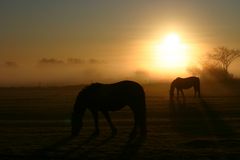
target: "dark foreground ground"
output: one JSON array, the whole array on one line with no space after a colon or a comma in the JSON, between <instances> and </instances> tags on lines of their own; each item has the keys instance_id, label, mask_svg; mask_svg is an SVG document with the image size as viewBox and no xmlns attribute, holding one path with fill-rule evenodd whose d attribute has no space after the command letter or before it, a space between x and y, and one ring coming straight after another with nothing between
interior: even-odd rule
<instances>
[{"instance_id":1,"label":"dark foreground ground","mask_svg":"<svg viewBox=\"0 0 240 160\"><path fill-rule=\"evenodd\" d=\"M165 159L182 160L186 159L203 160L217 160L240 159L240 94L235 92L230 89L222 89L211 85L203 87L203 97L200 99L191 97L192 92L186 93L188 96L186 102L179 101L169 102L168 97L168 84L154 84L144 86L146 92L147 108L147 114L148 134L146 139L137 138L129 142L128 136L133 126L133 120L131 111L126 107L120 111L111 113L112 120L118 129L118 134L114 137L110 137L111 133L107 123L100 114L100 124L101 132L99 137L90 137L93 130L93 121L88 111L84 118L84 126L79 136L73 139L70 138L70 117L72 110L72 106L76 96L81 87L36 88L0 88L0 160L17 159L24 160L37 159L35 160L46 159L54 160L61 159L151 159Z\"/></svg>"}]
</instances>

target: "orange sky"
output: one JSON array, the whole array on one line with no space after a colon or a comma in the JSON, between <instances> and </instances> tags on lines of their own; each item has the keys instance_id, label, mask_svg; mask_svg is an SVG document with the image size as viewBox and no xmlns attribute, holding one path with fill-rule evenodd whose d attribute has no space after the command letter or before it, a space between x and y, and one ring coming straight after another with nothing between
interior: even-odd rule
<instances>
[{"instance_id":1,"label":"orange sky","mask_svg":"<svg viewBox=\"0 0 240 160\"><path fill-rule=\"evenodd\" d=\"M206 1L191 0L151 1L143 1L139 0L131 1L117 1L107 0L99 1L95 0L87 1L73 1L69 2L65 1L41 1L37 2L27 1L21 2L16 0L14 1L0 1L0 8L1 26L0 35L0 74L4 76L0 80L0 86L39 85L39 84L48 85L76 84L85 82L106 81L110 81L122 79L141 79L145 80L162 78L167 79L177 76L183 76L187 74L183 68L162 69L161 67L153 67L156 60L154 50L155 44L162 43L167 35L173 32L178 34L182 43L188 46L186 53L192 61L198 60L198 56L201 56L215 47L223 45L229 47L240 48L240 24L239 19L240 1L234 0L227 1L221 0ZM238 69L240 64L236 61L230 68L231 72L240 77Z\"/></svg>"}]
</instances>

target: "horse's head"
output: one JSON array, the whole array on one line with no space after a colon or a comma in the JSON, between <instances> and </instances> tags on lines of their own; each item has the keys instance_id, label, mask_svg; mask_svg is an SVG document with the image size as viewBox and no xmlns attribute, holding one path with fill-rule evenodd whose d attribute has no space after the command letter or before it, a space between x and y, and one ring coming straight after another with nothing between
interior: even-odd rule
<instances>
[{"instance_id":1,"label":"horse's head","mask_svg":"<svg viewBox=\"0 0 240 160\"><path fill-rule=\"evenodd\" d=\"M82 118L81 114L73 112L72 114L71 121L72 130L71 131L72 136L77 136L79 133L82 127Z\"/></svg>"},{"instance_id":2,"label":"horse's head","mask_svg":"<svg viewBox=\"0 0 240 160\"><path fill-rule=\"evenodd\" d=\"M174 80L171 84L169 92L170 100L173 100L175 87L174 82Z\"/></svg>"},{"instance_id":3,"label":"horse's head","mask_svg":"<svg viewBox=\"0 0 240 160\"><path fill-rule=\"evenodd\" d=\"M81 129L83 124L82 121L83 116L85 112L86 108L83 102L84 102L83 98L83 94L84 93L80 92L77 97L75 102L73 111L71 119L71 123L72 131L71 129L72 136L77 136L79 133Z\"/></svg>"},{"instance_id":4,"label":"horse's head","mask_svg":"<svg viewBox=\"0 0 240 160\"><path fill-rule=\"evenodd\" d=\"M174 96L174 93L171 89L169 92L170 100L172 100Z\"/></svg>"}]
</instances>

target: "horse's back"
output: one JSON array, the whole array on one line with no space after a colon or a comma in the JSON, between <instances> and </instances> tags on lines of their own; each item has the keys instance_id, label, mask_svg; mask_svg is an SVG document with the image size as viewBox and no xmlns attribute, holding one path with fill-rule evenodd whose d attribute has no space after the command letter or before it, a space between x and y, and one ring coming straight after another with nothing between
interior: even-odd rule
<instances>
[{"instance_id":1,"label":"horse's back","mask_svg":"<svg viewBox=\"0 0 240 160\"><path fill-rule=\"evenodd\" d=\"M192 76L193 77L182 78L178 77L173 81L174 85L178 88L181 88L186 89L196 85L199 85L200 83L200 79L198 77Z\"/></svg>"},{"instance_id":2,"label":"horse's back","mask_svg":"<svg viewBox=\"0 0 240 160\"><path fill-rule=\"evenodd\" d=\"M200 81L199 77L193 76L185 78L178 77L174 80L178 81L182 81L191 82Z\"/></svg>"},{"instance_id":3,"label":"horse's back","mask_svg":"<svg viewBox=\"0 0 240 160\"><path fill-rule=\"evenodd\" d=\"M120 100L123 99L121 100L131 101L136 100L136 101L141 99L145 99L145 94L143 88L139 83L133 81L129 81L125 80L127 81L122 81L108 85L106 85L106 90L110 97L114 97Z\"/></svg>"},{"instance_id":4,"label":"horse's back","mask_svg":"<svg viewBox=\"0 0 240 160\"><path fill-rule=\"evenodd\" d=\"M96 107L98 106L101 108L109 110L117 110L121 108L126 105L141 105L145 107L145 94L143 88L139 83L132 81L124 80L126 81L122 81L115 83L110 84L96 83L92 84L85 89L89 90L87 95L85 101L88 105L92 107Z\"/></svg>"},{"instance_id":5,"label":"horse's back","mask_svg":"<svg viewBox=\"0 0 240 160\"><path fill-rule=\"evenodd\" d=\"M194 77L196 76L192 77L189 77L189 79L195 86L199 86L200 85L200 81L199 77Z\"/></svg>"},{"instance_id":6,"label":"horse's back","mask_svg":"<svg viewBox=\"0 0 240 160\"><path fill-rule=\"evenodd\" d=\"M200 81L199 77L192 76L192 77L185 78L190 80L193 81Z\"/></svg>"},{"instance_id":7,"label":"horse's back","mask_svg":"<svg viewBox=\"0 0 240 160\"><path fill-rule=\"evenodd\" d=\"M139 83L132 81L124 80L126 81L121 81L116 83L110 84L110 87L113 91L122 93L123 91L126 94L144 94L144 92L143 88Z\"/></svg>"}]
</instances>

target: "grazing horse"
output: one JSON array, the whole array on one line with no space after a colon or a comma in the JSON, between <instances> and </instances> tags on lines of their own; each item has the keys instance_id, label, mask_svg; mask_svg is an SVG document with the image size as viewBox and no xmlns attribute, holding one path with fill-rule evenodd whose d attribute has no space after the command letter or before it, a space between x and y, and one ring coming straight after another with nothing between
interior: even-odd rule
<instances>
[{"instance_id":1,"label":"grazing horse","mask_svg":"<svg viewBox=\"0 0 240 160\"><path fill-rule=\"evenodd\" d=\"M95 124L95 130L93 135L97 136L99 134L98 117L98 113L99 111L103 114L107 121L112 131L112 135L116 135L117 131L112 122L110 116L108 112L111 111L116 111L121 109L125 106L129 106L133 112L135 122L134 127L130 135L130 138L134 138L137 134L138 130L140 131L141 135L145 136L147 131L146 130L146 114L145 95L144 91L141 85L135 82L131 81L120 81L120 82L109 84L94 83L86 87L80 91L76 99L73 110L71 123L72 125L72 136L77 136L82 128L82 119L86 109L89 109L93 116Z\"/></svg>"},{"instance_id":2,"label":"grazing horse","mask_svg":"<svg viewBox=\"0 0 240 160\"><path fill-rule=\"evenodd\" d=\"M179 93L180 91L183 97L184 98L185 98L184 95L183 89L188 89L192 87L194 88L194 95L195 97L198 93L198 97L200 97L200 79L198 77L194 77L182 78L179 77L177 78L176 79L172 81L170 88L170 99L172 100L174 96L174 91L176 87L177 91L177 98L179 97Z\"/></svg>"}]
</instances>

